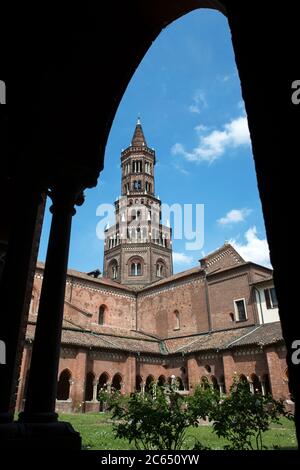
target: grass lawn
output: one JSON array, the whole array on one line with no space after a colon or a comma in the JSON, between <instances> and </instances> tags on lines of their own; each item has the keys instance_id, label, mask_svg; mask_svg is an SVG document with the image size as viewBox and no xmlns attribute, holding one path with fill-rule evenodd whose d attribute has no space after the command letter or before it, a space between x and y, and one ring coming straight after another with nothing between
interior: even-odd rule
<instances>
[{"instance_id":1,"label":"grass lawn","mask_svg":"<svg viewBox=\"0 0 300 470\"><path fill-rule=\"evenodd\" d=\"M87 413L85 414L60 414L60 420L70 422L76 430L80 432L83 440L83 448L94 450L126 450L135 449L134 444L122 439L117 439L114 437L113 428L109 413ZM265 433L263 439L264 445L269 449L273 449L273 445L280 449L296 449L297 445L294 423L283 417L280 425L273 424L270 430ZM204 445L214 449L222 449L226 441L217 437L212 431L211 426L204 425L197 428L190 427L187 433L185 448L192 448L196 439Z\"/></svg>"}]
</instances>

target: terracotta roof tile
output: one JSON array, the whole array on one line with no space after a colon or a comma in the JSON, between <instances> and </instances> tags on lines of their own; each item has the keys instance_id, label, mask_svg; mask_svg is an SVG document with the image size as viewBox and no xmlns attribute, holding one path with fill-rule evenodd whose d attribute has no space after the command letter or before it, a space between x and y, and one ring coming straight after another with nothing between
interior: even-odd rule
<instances>
[{"instance_id":1,"label":"terracotta roof tile","mask_svg":"<svg viewBox=\"0 0 300 470\"><path fill-rule=\"evenodd\" d=\"M144 339L108 335L104 335L82 330L64 327L62 331L62 345L69 345L85 347L91 347L103 349L109 349L126 351L131 352L138 352L155 353L157 354L161 352L160 345L158 341L146 339L144 335L140 337ZM26 338L32 341L34 338L35 324L29 323L27 329Z\"/></svg>"},{"instance_id":2,"label":"terracotta roof tile","mask_svg":"<svg viewBox=\"0 0 300 470\"><path fill-rule=\"evenodd\" d=\"M228 347L244 346L249 345L254 345L265 346L271 344L275 344L275 343L283 341L282 331L280 322L272 322L274 323L269 323L256 327L250 334L246 335L242 335L237 341L232 344L229 344Z\"/></svg>"}]
</instances>

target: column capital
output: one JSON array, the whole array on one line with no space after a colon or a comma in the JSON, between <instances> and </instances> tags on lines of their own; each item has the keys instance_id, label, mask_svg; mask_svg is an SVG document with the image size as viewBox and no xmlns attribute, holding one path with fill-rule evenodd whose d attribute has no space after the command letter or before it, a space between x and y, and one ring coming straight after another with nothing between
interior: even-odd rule
<instances>
[{"instance_id":1,"label":"column capital","mask_svg":"<svg viewBox=\"0 0 300 470\"><path fill-rule=\"evenodd\" d=\"M81 187L80 188L66 184L67 185L59 185L54 187L49 190L47 194L51 199L53 204L50 208L50 212L53 214L59 212L71 212L74 216L76 212L74 205L80 206L83 204L85 196Z\"/></svg>"}]
</instances>

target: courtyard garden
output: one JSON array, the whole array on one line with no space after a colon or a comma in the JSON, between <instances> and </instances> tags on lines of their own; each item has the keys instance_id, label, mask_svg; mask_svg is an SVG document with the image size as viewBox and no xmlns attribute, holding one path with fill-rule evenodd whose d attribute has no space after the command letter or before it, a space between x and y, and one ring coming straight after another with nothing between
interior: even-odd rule
<instances>
[{"instance_id":1,"label":"courtyard garden","mask_svg":"<svg viewBox=\"0 0 300 470\"><path fill-rule=\"evenodd\" d=\"M82 437L84 450L125 450L136 449L159 450L228 450L240 450L297 449L297 443L293 416L287 413L282 401L276 401L270 396L264 396L259 393L251 393L248 384L235 379L228 395L221 397L210 385L197 387L191 396L182 396L175 387L155 387L147 394L136 393L128 397L115 393L101 392L100 400L105 404L106 412L94 413L60 415L60 420L69 421Z\"/></svg>"},{"instance_id":2,"label":"courtyard garden","mask_svg":"<svg viewBox=\"0 0 300 470\"><path fill-rule=\"evenodd\" d=\"M60 420L70 422L77 431L81 434L83 442L83 449L94 450L126 450L135 449L134 444L125 439L116 438L113 429L113 425L110 413L87 413L85 414L60 414ZM294 423L286 418L282 418L278 424L273 424L268 432L267 430L264 437L264 443L268 449L278 448L279 449L296 449L297 447L295 432ZM222 449L227 442L225 439L219 438L213 433L212 426L206 425L200 425L198 428L192 427L188 428L185 445L186 449L194 446L195 441L200 441L203 445L215 450Z\"/></svg>"}]
</instances>

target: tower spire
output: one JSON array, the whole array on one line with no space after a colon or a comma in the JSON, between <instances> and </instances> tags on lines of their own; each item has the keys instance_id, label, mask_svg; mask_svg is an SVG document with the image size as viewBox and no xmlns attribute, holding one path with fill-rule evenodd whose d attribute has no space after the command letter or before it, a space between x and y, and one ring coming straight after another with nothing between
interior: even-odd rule
<instances>
[{"instance_id":1,"label":"tower spire","mask_svg":"<svg viewBox=\"0 0 300 470\"><path fill-rule=\"evenodd\" d=\"M146 140L142 129L140 117L138 117L134 133L132 138L131 145L134 146L147 146Z\"/></svg>"},{"instance_id":2,"label":"tower spire","mask_svg":"<svg viewBox=\"0 0 300 470\"><path fill-rule=\"evenodd\" d=\"M117 198L115 202L116 223L105 231L104 275L122 284L136 288L140 288L162 278L172 274L172 256L171 227L161 224L161 201L155 195L155 180L154 175L155 159L155 151L147 146L140 120L138 116L131 145L121 152L121 166L122 170L121 185L122 197Z\"/></svg>"}]
</instances>

